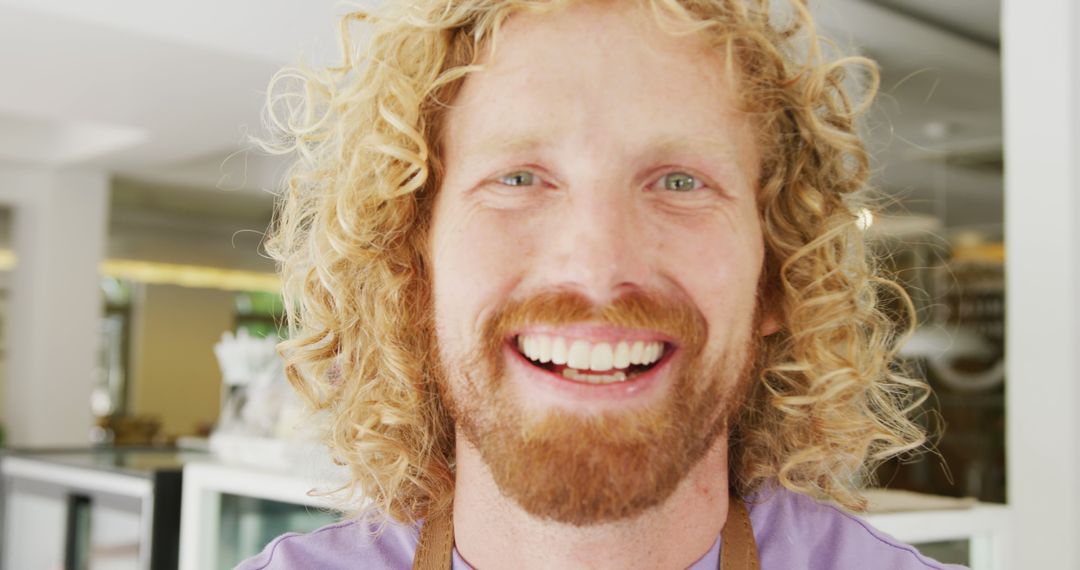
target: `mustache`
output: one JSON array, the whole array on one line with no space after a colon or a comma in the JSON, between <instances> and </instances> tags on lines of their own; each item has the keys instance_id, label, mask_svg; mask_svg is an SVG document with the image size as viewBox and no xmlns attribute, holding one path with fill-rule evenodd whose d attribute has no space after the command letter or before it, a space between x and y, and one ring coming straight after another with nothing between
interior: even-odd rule
<instances>
[{"instance_id":1,"label":"mustache","mask_svg":"<svg viewBox=\"0 0 1080 570\"><path fill-rule=\"evenodd\" d=\"M488 354L496 353L509 336L529 326L561 326L590 322L622 328L651 330L675 339L678 344L693 354L701 350L708 333L707 322L698 308L687 300L652 291L634 289L602 305L597 305L582 294L570 291L546 291L524 298L506 301L492 313L484 325L483 336L487 344Z\"/></svg>"}]
</instances>

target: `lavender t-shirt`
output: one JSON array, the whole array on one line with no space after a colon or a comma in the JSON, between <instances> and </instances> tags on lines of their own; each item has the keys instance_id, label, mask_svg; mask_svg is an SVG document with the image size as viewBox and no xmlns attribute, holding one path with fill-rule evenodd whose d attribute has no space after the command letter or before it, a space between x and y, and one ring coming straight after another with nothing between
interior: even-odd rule
<instances>
[{"instance_id":1,"label":"lavender t-shirt","mask_svg":"<svg viewBox=\"0 0 1080 570\"><path fill-rule=\"evenodd\" d=\"M747 503L759 552L762 570L863 570L870 567L879 570L945 570L962 568L954 565L945 565L923 557L915 548L904 544L875 529L861 519L831 506L781 488L768 491L756 500ZM383 533L372 539L371 527L356 520L327 526L307 534L290 533L275 539L258 555L243 562L237 568L241 570L311 569L326 570L359 568L375 570L410 570L418 539L418 526L387 525ZM719 567L720 542L719 537L709 551L691 566L691 570L713 570ZM453 555L453 570L472 570L455 549Z\"/></svg>"}]
</instances>

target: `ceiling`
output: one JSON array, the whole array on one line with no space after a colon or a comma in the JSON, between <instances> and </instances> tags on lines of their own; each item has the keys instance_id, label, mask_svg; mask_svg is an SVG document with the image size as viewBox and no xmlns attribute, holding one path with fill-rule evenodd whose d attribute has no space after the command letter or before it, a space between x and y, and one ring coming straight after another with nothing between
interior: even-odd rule
<instances>
[{"instance_id":1,"label":"ceiling","mask_svg":"<svg viewBox=\"0 0 1080 570\"><path fill-rule=\"evenodd\" d=\"M4 69L4 89L0 91L0 161L48 165L89 165L130 174L144 173L180 185L256 187L273 183L278 163L245 151L248 135L260 131L260 111L270 76L285 64L302 61L333 62L336 0L251 0L163 2L132 0L0 0L0 69Z\"/></svg>"},{"instance_id":2,"label":"ceiling","mask_svg":"<svg viewBox=\"0 0 1080 570\"><path fill-rule=\"evenodd\" d=\"M867 0L872 3L887 7L892 10L921 20L952 33L996 49L1000 43L1000 1L994 0Z\"/></svg>"},{"instance_id":3,"label":"ceiling","mask_svg":"<svg viewBox=\"0 0 1080 570\"><path fill-rule=\"evenodd\" d=\"M264 205L272 198L264 190L277 188L283 169L281 161L253 150L247 136L261 131L260 112L270 76L283 65L303 61L322 65L336 61L336 16L349 8L337 0L189 0L183 3L136 0L0 0L0 69L4 69L4 89L0 90L0 161L52 166L87 165L112 171L124 179L177 192L190 188L235 190ZM998 2L987 0L819 0L811 2L822 27L846 48L861 51L880 62L884 87L867 124L869 145L876 155L875 183L900 201L894 209L936 215L951 227L985 227L989 233L1000 232L1002 212L1000 59L998 52ZM217 208L214 192L190 192L187 207Z\"/></svg>"},{"instance_id":4,"label":"ceiling","mask_svg":"<svg viewBox=\"0 0 1080 570\"><path fill-rule=\"evenodd\" d=\"M886 191L892 212L924 214L938 217L944 226L955 231L980 231L989 239L1001 239L1003 214L1002 107L998 22L999 3L989 0L822 0L812 3L821 26L843 46L869 56L880 65L882 79L881 92L866 122L867 143L875 159L874 185Z\"/></svg>"}]
</instances>

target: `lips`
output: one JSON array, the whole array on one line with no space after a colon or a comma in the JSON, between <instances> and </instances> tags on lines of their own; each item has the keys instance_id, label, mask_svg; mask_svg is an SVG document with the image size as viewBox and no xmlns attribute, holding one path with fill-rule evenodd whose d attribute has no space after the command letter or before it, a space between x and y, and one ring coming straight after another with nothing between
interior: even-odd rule
<instances>
[{"instance_id":1,"label":"lips","mask_svg":"<svg viewBox=\"0 0 1080 570\"><path fill-rule=\"evenodd\" d=\"M519 353L532 365L571 381L590 384L607 384L628 381L656 366L671 349L671 345L663 340L626 337L601 340L553 334L521 334L515 337L514 343Z\"/></svg>"}]
</instances>

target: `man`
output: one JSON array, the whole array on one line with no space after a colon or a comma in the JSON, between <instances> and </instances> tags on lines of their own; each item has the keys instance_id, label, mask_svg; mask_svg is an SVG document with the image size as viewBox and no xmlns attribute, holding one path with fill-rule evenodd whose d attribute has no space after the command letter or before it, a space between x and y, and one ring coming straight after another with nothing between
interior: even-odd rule
<instances>
[{"instance_id":1,"label":"man","mask_svg":"<svg viewBox=\"0 0 1080 570\"><path fill-rule=\"evenodd\" d=\"M410 3L374 20L363 58L348 57L342 69L281 75L301 79L302 95L272 95L271 113L286 131L282 148L299 155L271 248L282 266L294 335L283 346L293 384L328 421L328 440L336 460L350 468L358 516L314 533L281 537L241 568L736 568L943 568L824 501L859 508L858 482L867 464L922 445L923 433L905 417L925 388L890 369L895 330L877 306L878 281L869 268L852 211L868 165L852 124L857 113L843 87L845 62L825 62L805 6L772 7L764 0L521 2L431 0ZM346 54L354 54L346 25Z\"/></svg>"}]
</instances>

